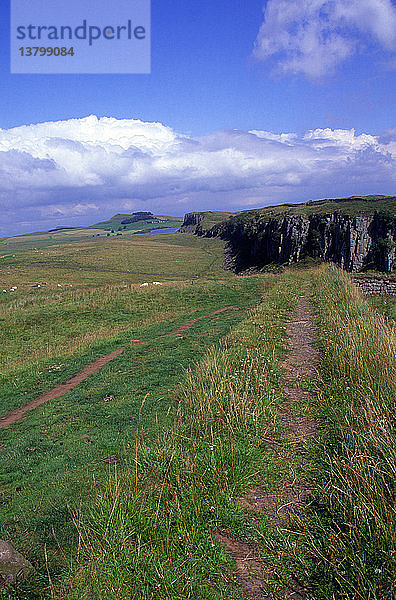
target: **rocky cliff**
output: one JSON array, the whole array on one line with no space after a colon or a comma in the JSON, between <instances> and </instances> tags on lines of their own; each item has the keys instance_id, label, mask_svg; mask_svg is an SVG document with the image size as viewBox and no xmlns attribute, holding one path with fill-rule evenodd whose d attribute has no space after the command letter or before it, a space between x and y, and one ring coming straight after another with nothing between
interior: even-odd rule
<instances>
[{"instance_id":1,"label":"rocky cliff","mask_svg":"<svg viewBox=\"0 0 396 600\"><path fill-rule=\"evenodd\" d=\"M254 267L260 268L271 263L292 264L306 257L316 257L326 261L332 261L348 271L356 272L370 267L390 274L396 263L396 219L393 214L383 211L376 211L370 216L351 216L336 212L329 214L305 214L280 216L269 218L257 213L248 213L236 215L207 230L202 229L199 224L202 219L202 213L195 213L197 224L191 228L196 234L211 237L217 236L227 241L229 259L228 263L238 272Z\"/></svg>"},{"instance_id":2,"label":"rocky cliff","mask_svg":"<svg viewBox=\"0 0 396 600\"><path fill-rule=\"evenodd\" d=\"M194 233L199 234L203 231L198 227L200 223L203 219L206 213L204 212L194 212L185 214L183 224L181 228L179 229L179 233Z\"/></svg>"}]
</instances>

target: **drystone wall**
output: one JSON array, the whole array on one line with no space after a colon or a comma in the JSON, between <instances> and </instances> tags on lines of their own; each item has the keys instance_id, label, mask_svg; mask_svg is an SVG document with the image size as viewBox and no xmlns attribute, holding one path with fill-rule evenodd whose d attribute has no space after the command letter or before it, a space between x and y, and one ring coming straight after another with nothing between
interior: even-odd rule
<instances>
[{"instance_id":1,"label":"drystone wall","mask_svg":"<svg viewBox=\"0 0 396 600\"><path fill-rule=\"evenodd\" d=\"M396 280L392 279L378 278L367 278L355 277L354 280L356 284L359 288L364 294L373 295L385 295L396 296Z\"/></svg>"}]
</instances>

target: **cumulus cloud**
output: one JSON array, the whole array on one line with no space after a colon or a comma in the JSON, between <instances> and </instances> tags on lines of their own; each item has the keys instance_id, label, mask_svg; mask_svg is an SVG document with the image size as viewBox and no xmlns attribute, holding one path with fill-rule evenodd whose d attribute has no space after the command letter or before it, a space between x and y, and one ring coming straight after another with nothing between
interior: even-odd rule
<instances>
[{"instance_id":1,"label":"cumulus cloud","mask_svg":"<svg viewBox=\"0 0 396 600\"><path fill-rule=\"evenodd\" d=\"M181 134L160 123L147 123L132 119L98 118L91 116L86 118L18 127L0 131L0 201L2 220L0 232L4 235L18 231L37 230L56 225L90 224L112 213L146 209L168 214L200 209L239 209L285 201L295 201L318 197L379 192L392 193L395 180L396 145L394 131L386 132L380 137L348 130L316 129L301 135L292 132L276 133L258 130L244 131L219 131L202 137L194 138Z\"/></svg>"},{"instance_id":2,"label":"cumulus cloud","mask_svg":"<svg viewBox=\"0 0 396 600\"><path fill-rule=\"evenodd\" d=\"M313 78L320 77L332 71L345 60L372 43L391 53L396 50L396 9L391 0L268 0L264 10L264 19L255 42L254 55L260 60L274 59L278 71L284 74L301 74Z\"/></svg>"}]
</instances>

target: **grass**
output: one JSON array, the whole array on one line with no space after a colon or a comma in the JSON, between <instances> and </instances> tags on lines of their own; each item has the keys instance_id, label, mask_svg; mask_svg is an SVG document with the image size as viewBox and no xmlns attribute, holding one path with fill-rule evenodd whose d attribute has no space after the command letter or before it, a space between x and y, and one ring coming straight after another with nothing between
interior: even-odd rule
<instances>
[{"instance_id":1,"label":"grass","mask_svg":"<svg viewBox=\"0 0 396 600\"><path fill-rule=\"evenodd\" d=\"M183 217L157 216L154 215L150 218L144 219L131 223L127 223L123 224L122 221L127 220L134 215L130 214L117 214L112 217L109 220L97 223L91 226L92 229L102 229L108 231L114 230L116 232L119 230L123 232L126 231L147 231L164 228L180 227L183 222Z\"/></svg>"},{"instance_id":2,"label":"grass","mask_svg":"<svg viewBox=\"0 0 396 600\"><path fill-rule=\"evenodd\" d=\"M244 278L228 274L219 279L220 242L181 235L137 239L128 247L116 240L87 244L86 256L79 244L47 249L52 260L73 264L114 264L108 250L119 252L119 260L167 268L171 256L184 258L188 268L207 275L197 281L164 281L164 286L141 288L115 274L88 272L88 283L78 271L58 270L74 286L58 288L53 271L43 269L48 284L39 290L30 288L25 281L32 267L2 267L9 278L20 277L17 292L0 298L7 356L1 401L5 411L20 405L66 378L97 357L126 344L123 354L62 398L41 406L19 423L1 432L3 521L0 537L11 540L34 564L37 573L31 581L2 595L7 599L55 600L241 600L245 597L236 583L235 564L211 538L212 530L222 528L235 537L262 545L264 555L274 554L281 579L292 569L310 585L316 600L392 600L394 592L395 518L393 503L395 467L393 416L395 391L394 302L381 298L363 299L346 273L328 265ZM321 437L292 460L273 455L265 441L267 436L283 439L276 408L282 402L281 359L285 352L285 325L293 316L298 296L311 293L319 331L317 343L322 355L315 408L296 407L321 419ZM235 500L257 484L270 490L292 479L309 479L313 489L312 503L287 532L274 537L264 515L253 523L246 522ZM189 320L230 304L242 308L197 321L178 334L166 335ZM115 454L117 466L108 466L102 459ZM135 339L146 340L140 347L131 345Z\"/></svg>"},{"instance_id":3,"label":"grass","mask_svg":"<svg viewBox=\"0 0 396 600\"><path fill-rule=\"evenodd\" d=\"M270 217L275 217L285 215L323 215L335 212L352 216L356 216L360 215L364 216L371 215L376 211L388 211L395 215L395 197L391 196L372 195L364 197L355 197L335 199L327 199L311 201L297 204L285 204L274 207L266 207L257 211L262 215L266 215Z\"/></svg>"},{"instance_id":4,"label":"grass","mask_svg":"<svg viewBox=\"0 0 396 600\"><path fill-rule=\"evenodd\" d=\"M295 551L304 575L310 579L314 589L315 599L390 600L394 597L396 536L394 499L396 475L396 464L394 420L395 378L396 373L394 324L376 313L368 302L359 293L348 276L336 267L321 267L314 279L314 296L320 328L319 341L322 352L322 379L319 389L319 399L323 435L312 457L316 482L315 501L310 519L298 525L303 532Z\"/></svg>"},{"instance_id":5,"label":"grass","mask_svg":"<svg viewBox=\"0 0 396 600\"><path fill-rule=\"evenodd\" d=\"M76 527L79 533L79 555L71 570L72 576L66 598L142 599L176 599L243 598L233 581L231 562L220 548L212 542L210 532L214 527L225 526L229 530L258 538L258 533L247 527L234 500L264 475L268 481L275 478L274 460L261 438L266 422L273 416L280 371L276 359L283 350L284 323L294 299L289 297L290 288L284 284L275 289L266 288L263 303L218 346L209 350L196 369L188 370L177 395L178 405L173 425L151 443L141 430L129 455L130 469L111 476L88 510L75 512Z\"/></svg>"},{"instance_id":6,"label":"grass","mask_svg":"<svg viewBox=\"0 0 396 600\"><path fill-rule=\"evenodd\" d=\"M90 241L54 245L35 250L26 250L22 253L11 254L2 260L3 269L7 266L20 263L37 266L41 263L63 267L81 267L95 269L107 269L157 274L159 273L165 276L180 275L187 277L196 276L203 273L208 274L209 269L220 270L224 243L219 240L213 240L191 241L192 235L186 234L175 234L170 241L167 236L138 236L126 239L121 237L101 238ZM166 240L159 239L166 237Z\"/></svg>"},{"instance_id":7,"label":"grass","mask_svg":"<svg viewBox=\"0 0 396 600\"><path fill-rule=\"evenodd\" d=\"M383 295L385 296L369 296L368 301L375 311L380 314L386 318L390 325L396 323L396 297Z\"/></svg>"},{"instance_id":8,"label":"grass","mask_svg":"<svg viewBox=\"0 0 396 600\"><path fill-rule=\"evenodd\" d=\"M47 231L37 232L4 238L0 238L0 245L3 245L4 251L18 251L60 243L65 243L76 241L88 241L88 238L100 236L107 236L107 233L114 230L114 235L120 233L123 235L134 234L141 231L147 231L164 228L179 227L183 221L183 217L161 216L157 216L153 215L151 218L133 223L126 224L122 224L122 221L132 216L131 214L117 214L108 220L100 222L90 226L84 227L77 227L54 229Z\"/></svg>"},{"instance_id":9,"label":"grass","mask_svg":"<svg viewBox=\"0 0 396 600\"><path fill-rule=\"evenodd\" d=\"M89 320L94 330L104 315L99 313L106 300L109 317L117 320L117 313L129 323L129 329L121 334L114 333L75 355L63 357L61 361L38 360L34 367L12 371L3 388L2 406L4 410L23 404L40 392L62 381L94 358L137 339L146 339L147 343L136 347L128 347L122 355L64 397L48 403L26 416L24 421L1 432L2 450L1 501L3 514L1 537L12 540L36 565L39 580L47 577L43 550L45 544L52 576L56 580L65 563L62 556L78 543L68 507L79 497L87 504L92 494L93 476L98 485L104 479L109 468L101 459L116 453L120 460L119 469L126 468L131 461L128 448L134 446L136 432L142 428L148 440L158 435L169 421L174 401L174 391L186 368L200 357L206 349L244 317L243 309L256 302L260 292L257 278L235 279L231 281L184 284L179 283L165 288L125 289L119 297L114 289L105 297L102 290L93 290L71 299L66 296L69 307L77 306L69 323L85 327ZM38 320L33 325L25 318L24 334L31 337L41 321L45 333L49 319L43 319L50 308L60 315L64 314L66 305L55 298L51 304L36 303L33 307ZM169 337L165 335L192 318L200 317L217 308L233 304L239 306L242 311L230 311L197 321L190 329ZM65 319L54 318L54 335L62 334L69 343L75 338L75 331L65 326ZM47 597L37 580L27 597ZM82 311L79 301L85 303Z\"/></svg>"},{"instance_id":10,"label":"grass","mask_svg":"<svg viewBox=\"0 0 396 600\"><path fill-rule=\"evenodd\" d=\"M2 366L0 372L2 384L1 400L3 411L10 410L30 399L31 395L50 389L56 380L63 380L80 366L107 352L107 347L121 346L133 339L141 339L146 327L154 325L164 326L177 318L187 320L196 312L196 316L232 304L243 306L254 301L255 288L254 279L244 282L235 278L216 282L179 282L161 286L142 288L136 285L101 286L85 289L67 288L61 291L44 289L41 293L21 292L18 300L15 296L2 307L0 314L2 325Z\"/></svg>"}]
</instances>

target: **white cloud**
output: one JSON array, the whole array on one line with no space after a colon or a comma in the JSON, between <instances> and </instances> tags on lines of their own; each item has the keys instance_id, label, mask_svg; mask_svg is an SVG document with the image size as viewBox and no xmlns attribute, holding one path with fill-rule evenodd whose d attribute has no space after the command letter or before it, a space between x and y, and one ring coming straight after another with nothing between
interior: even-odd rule
<instances>
[{"instance_id":1,"label":"white cloud","mask_svg":"<svg viewBox=\"0 0 396 600\"><path fill-rule=\"evenodd\" d=\"M201 209L237 209L252 205L253 199L262 204L327 196L370 193L393 193L395 180L396 138L394 131L385 132L381 138L352 130L315 129L302 135L255 130L249 131L221 131L199 138L186 137L159 123L146 123L136 120L91 117L0 130L0 204L2 217L1 234L10 233L10 222L14 231L26 229L26 222L32 223L29 229L42 229L56 225L92 223L115 212L147 209L168 214Z\"/></svg>"},{"instance_id":2,"label":"white cloud","mask_svg":"<svg viewBox=\"0 0 396 600\"><path fill-rule=\"evenodd\" d=\"M375 43L388 52L396 50L396 9L390 0L268 0L264 10L264 21L260 28L255 44L254 54L260 60L265 61L273 57L276 61L277 70L285 74L302 74L311 78L320 77L334 70L337 66L370 43Z\"/></svg>"}]
</instances>

